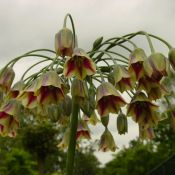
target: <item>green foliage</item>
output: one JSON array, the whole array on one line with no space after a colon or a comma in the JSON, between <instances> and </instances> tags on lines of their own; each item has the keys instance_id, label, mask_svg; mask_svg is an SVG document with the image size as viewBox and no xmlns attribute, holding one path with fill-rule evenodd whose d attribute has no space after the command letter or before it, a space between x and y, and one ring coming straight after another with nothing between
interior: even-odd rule
<instances>
[{"instance_id":1,"label":"green foliage","mask_svg":"<svg viewBox=\"0 0 175 175\"><path fill-rule=\"evenodd\" d=\"M36 163L31 159L31 155L25 151L20 149L14 148L11 151L6 154L1 165L0 169L1 175L33 175L37 175L37 172L32 169L35 169Z\"/></svg>"},{"instance_id":2,"label":"green foliage","mask_svg":"<svg viewBox=\"0 0 175 175\"><path fill-rule=\"evenodd\" d=\"M74 175L96 175L99 170L99 163L97 159L92 153L93 152L89 152L83 153L79 151L77 151L75 155L75 162Z\"/></svg>"}]
</instances>

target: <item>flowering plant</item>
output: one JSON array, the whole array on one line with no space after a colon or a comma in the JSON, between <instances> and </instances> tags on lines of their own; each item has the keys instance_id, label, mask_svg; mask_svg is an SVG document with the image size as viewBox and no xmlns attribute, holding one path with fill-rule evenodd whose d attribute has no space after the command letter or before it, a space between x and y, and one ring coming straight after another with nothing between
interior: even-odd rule
<instances>
[{"instance_id":1,"label":"flowering plant","mask_svg":"<svg viewBox=\"0 0 175 175\"><path fill-rule=\"evenodd\" d=\"M113 137L108 127L109 118L111 114L116 115L118 134L125 134L128 130L127 116L131 116L134 121L139 125L140 138L147 138L152 139L154 136L154 128L161 119L161 115L158 111L159 106L157 100L167 95L168 91L161 82L165 76L168 76L170 71L175 68L175 50L168 42L157 36L141 31L120 37L114 37L104 41L102 36L93 43L92 49L87 52L78 47L77 37L75 31L73 20L70 14L66 14L63 27L55 36L55 51L47 49L39 49L28 52L12 60L3 67L0 72L0 135L14 137L20 125L20 116L21 110L25 110L31 115L53 121L66 128L62 141L58 145L59 148L68 148L66 174L72 175L75 149L81 139L91 139L89 124L95 125L100 121L104 127L104 131L101 136L99 144L99 149L103 151L115 151L117 147ZM27 68L19 81L13 84L15 74L13 67L17 62L26 57L35 57L36 63ZM148 57L143 48L139 48L133 40L133 39L139 36L146 37L152 54ZM159 41L169 48L169 54L166 58L162 53L155 51L151 40L152 38ZM32 74L30 72L32 68L43 63L48 63L38 71ZM66 26L68 17L72 25L72 30ZM125 113L123 109L128 109Z\"/></svg>"}]
</instances>

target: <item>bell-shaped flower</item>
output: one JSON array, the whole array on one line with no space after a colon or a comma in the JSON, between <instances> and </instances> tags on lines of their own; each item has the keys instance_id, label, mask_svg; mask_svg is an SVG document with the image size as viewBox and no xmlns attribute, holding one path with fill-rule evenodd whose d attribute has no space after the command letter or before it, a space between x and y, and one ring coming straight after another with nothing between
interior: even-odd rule
<instances>
[{"instance_id":1,"label":"bell-shaped flower","mask_svg":"<svg viewBox=\"0 0 175 175\"><path fill-rule=\"evenodd\" d=\"M147 58L147 57L143 49L139 48L137 48L130 54L129 59L129 61L128 70L134 80L139 80L144 74L143 63Z\"/></svg>"},{"instance_id":2,"label":"bell-shaped flower","mask_svg":"<svg viewBox=\"0 0 175 175\"><path fill-rule=\"evenodd\" d=\"M12 67L5 67L7 68L3 68L0 73L0 87L6 92L9 90L13 82L15 75L15 73Z\"/></svg>"},{"instance_id":3,"label":"bell-shaped flower","mask_svg":"<svg viewBox=\"0 0 175 175\"><path fill-rule=\"evenodd\" d=\"M169 65L170 67L168 59L166 58L165 57L163 54L159 53L154 53L149 56L147 60L145 60L144 65L144 70L147 76L156 81L160 81L161 80L163 76L167 76L169 73Z\"/></svg>"},{"instance_id":4,"label":"bell-shaped flower","mask_svg":"<svg viewBox=\"0 0 175 175\"><path fill-rule=\"evenodd\" d=\"M159 99L168 94L168 90L164 87L164 85L146 76L142 78L139 81L138 86L138 90L145 90L148 95L148 98L151 100L155 100Z\"/></svg>"},{"instance_id":5,"label":"bell-shaped flower","mask_svg":"<svg viewBox=\"0 0 175 175\"><path fill-rule=\"evenodd\" d=\"M19 127L19 122L17 116L19 115L20 109L20 104L15 100L11 100L9 101L1 107L0 112L0 135L13 137L16 136L16 131Z\"/></svg>"},{"instance_id":6,"label":"bell-shaped flower","mask_svg":"<svg viewBox=\"0 0 175 175\"><path fill-rule=\"evenodd\" d=\"M55 39L55 50L57 54L58 55L63 57L67 56L71 56L73 52L73 35L71 30L65 27L62 29L57 33L56 32Z\"/></svg>"},{"instance_id":7,"label":"bell-shaped flower","mask_svg":"<svg viewBox=\"0 0 175 175\"><path fill-rule=\"evenodd\" d=\"M78 121L78 124L76 136L76 140L79 140L83 138L84 139L91 139L91 138L88 126L86 121L85 121L81 119Z\"/></svg>"},{"instance_id":8,"label":"bell-shaped flower","mask_svg":"<svg viewBox=\"0 0 175 175\"><path fill-rule=\"evenodd\" d=\"M56 146L59 148L63 150L67 148L69 143L70 135L70 128L67 128L63 136L62 141Z\"/></svg>"},{"instance_id":9,"label":"bell-shaped flower","mask_svg":"<svg viewBox=\"0 0 175 175\"><path fill-rule=\"evenodd\" d=\"M12 98L16 98L20 93L23 89L25 85L24 83L25 82L21 80L16 83L14 85L9 91L7 95L7 98L10 98L8 99Z\"/></svg>"},{"instance_id":10,"label":"bell-shaped flower","mask_svg":"<svg viewBox=\"0 0 175 175\"><path fill-rule=\"evenodd\" d=\"M114 139L111 133L106 126L105 130L102 135L100 139L99 147L99 151L100 150L104 152L109 151L115 152L115 151L117 147L115 143Z\"/></svg>"},{"instance_id":11,"label":"bell-shaped flower","mask_svg":"<svg viewBox=\"0 0 175 175\"><path fill-rule=\"evenodd\" d=\"M148 126L152 126L158 123L159 119L159 115L157 111L158 107L157 105L153 103L148 99L144 93L139 91L139 92L136 93L132 99L129 105L128 104L127 115L133 116L132 117L132 119L139 124L146 127Z\"/></svg>"},{"instance_id":12,"label":"bell-shaped flower","mask_svg":"<svg viewBox=\"0 0 175 175\"><path fill-rule=\"evenodd\" d=\"M32 109L36 107L37 107L38 103L37 102L37 98L35 94L35 91L37 86L37 82L36 79L33 83L28 86L24 88L25 89L21 91L17 98L17 99L21 101L22 105L26 108Z\"/></svg>"},{"instance_id":13,"label":"bell-shaped flower","mask_svg":"<svg viewBox=\"0 0 175 175\"><path fill-rule=\"evenodd\" d=\"M121 92L124 92L125 90L129 90L133 87L134 83L129 74L126 68L122 65L115 65L113 69L114 84L117 89Z\"/></svg>"},{"instance_id":14,"label":"bell-shaped flower","mask_svg":"<svg viewBox=\"0 0 175 175\"><path fill-rule=\"evenodd\" d=\"M45 73L38 79L37 85L34 92L35 92L35 96L37 96L37 100L39 104L44 105L50 104L53 103L58 103L59 101L64 99L64 94L62 88L62 83L60 78L56 72L54 71L49 71Z\"/></svg>"},{"instance_id":15,"label":"bell-shaped flower","mask_svg":"<svg viewBox=\"0 0 175 175\"><path fill-rule=\"evenodd\" d=\"M150 139L150 140L155 138L155 136L154 131L152 127L146 127L148 128L142 127L140 124L139 127L139 137L142 139Z\"/></svg>"},{"instance_id":16,"label":"bell-shaped flower","mask_svg":"<svg viewBox=\"0 0 175 175\"><path fill-rule=\"evenodd\" d=\"M115 88L112 84L107 82L103 82L99 87L98 85L96 99L97 109L100 116L106 116L110 113L118 113L119 109L125 105L126 103L124 99L123 99Z\"/></svg>"},{"instance_id":17,"label":"bell-shaped flower","mask_svg":"<svg viewBox=\"0 0 175 175\"><path fill-rule=\"evenodd\" d=\"M96 70L96 67L94 63L91 58L87 55L85 51L79 48L74 48L73 54L72 57L67 58L65 63L64 65L64 69L63 74L68 78L70 78L74 76L81 80L85 78L87 75L91 75L95 74Z\"/></svg>"}]
</instances>

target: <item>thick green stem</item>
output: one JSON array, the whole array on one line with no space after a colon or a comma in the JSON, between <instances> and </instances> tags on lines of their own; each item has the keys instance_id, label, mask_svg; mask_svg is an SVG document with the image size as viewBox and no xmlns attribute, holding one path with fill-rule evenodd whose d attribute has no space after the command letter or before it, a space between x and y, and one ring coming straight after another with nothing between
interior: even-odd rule
<instances>
[{"instance_id":1,"label":"thick green stem","mask_svg":"<svg viewBox=\"0 0 175 175\"><path fill-rule=\"evenodd\" d=\"M67 155L66 170L66 175L73 175L74 161L76 145L76 134L77 130L78 120L79 107L77 99L73 98L72 105L72 111L70 127L70 137L68 149Z\"/></svg>"}]
</instances>

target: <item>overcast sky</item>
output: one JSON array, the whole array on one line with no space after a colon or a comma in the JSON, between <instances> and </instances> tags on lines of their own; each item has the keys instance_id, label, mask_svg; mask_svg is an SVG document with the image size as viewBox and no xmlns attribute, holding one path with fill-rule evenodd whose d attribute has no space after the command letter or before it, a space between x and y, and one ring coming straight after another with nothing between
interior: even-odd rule
<instances>
[{"instance_id":1,"label":"overcast sky","mask_svg":"<svg viewBox=\"0 0 175 175\"><path fill-rule=\"evenodd\" d=\"M74 19L75 25L80 47L86 50L90 49L93 41L99 36L105 36L105 38L116 36L120 36L125 34L142 30L158 35L165 39L175 46L175 0L0 0L0 63L1 67L5 63L12 58L22 54L27 51L40 48L47 48L54 49L54 35L62 26L64 17L66 13L71 13ZM120 148L123 145L127 145L129 140L136 137L138 134L137 127L131 123L129 130L129 134L125 136L121 136L115 135L115 139ZM110 154L98 153L98 157L105 162L109 160ZM18 65L18 75L24 67L24 64ZM100 128L100 133L96 133L95 137L102 132ZM114 126L110 127L114 131ZM113 131L113 135L117 133Z\"/></svg>"}]
</instances>

